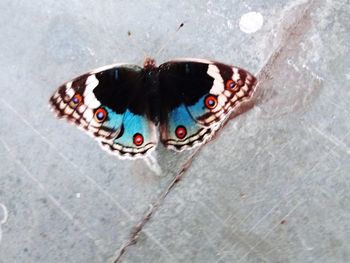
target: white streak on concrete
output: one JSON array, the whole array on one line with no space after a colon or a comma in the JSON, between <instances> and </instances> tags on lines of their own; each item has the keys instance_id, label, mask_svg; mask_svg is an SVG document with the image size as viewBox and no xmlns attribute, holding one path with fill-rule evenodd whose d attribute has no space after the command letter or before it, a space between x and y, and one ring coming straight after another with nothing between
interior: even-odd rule
<instances>
[{"instance_id":1,"label":"white streak on concrete","mask_svg":"<svg viewBox=\"0 0 350 263\"><path fill-rule=\"evenodd\" d=\"M0 207L3 211L3 217L0 221L0 243L2 240L2 230L1 225L5 224L7 222L8 216L8 211L6 206L1 203L0 202Z\"/></svg>"}]
</instances>

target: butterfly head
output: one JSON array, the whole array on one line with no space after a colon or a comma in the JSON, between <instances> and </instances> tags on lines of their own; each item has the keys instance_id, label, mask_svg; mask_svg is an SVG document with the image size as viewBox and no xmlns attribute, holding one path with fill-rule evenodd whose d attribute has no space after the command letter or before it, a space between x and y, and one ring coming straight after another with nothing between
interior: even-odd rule
<instances>
[{"instance_id":1,"label":"butterfly head","mask_svg":"<svg viewBox=\"0 0 350 263\"><path fill-rule=\"evenodd\" d=\"M156 63L155 59L148 57L146 57L143 64L144 69L152 69L156 68Z\"/></svg>"}]
</instances>

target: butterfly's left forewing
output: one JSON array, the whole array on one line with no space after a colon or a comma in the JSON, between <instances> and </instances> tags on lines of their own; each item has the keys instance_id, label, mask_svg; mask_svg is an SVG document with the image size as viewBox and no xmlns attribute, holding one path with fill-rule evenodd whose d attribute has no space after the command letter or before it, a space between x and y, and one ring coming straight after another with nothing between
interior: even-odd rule
<instances>
[{"instance_id":1,"label":"butterfly's left forewing","mask_svg":"<svg viewBox=\"0 0 350 263\"><path fill-rule=\"evenodd\" d=\"M66 118L71 122L75 123L78 127L82 128L99 141L103 148L114 154L127 157L141 157L153 149L157 142L156 136L155 125L149 118L148 105L148 100L145 100L142 93L144 89L143 84L143 69L139 67L131 65L113 65L98 69L78 77L62 85L58 89L50 99L50 103L59 118Z\"/></svg>"},{"instance_id":2,"label":"butterfly's left forewing","mask_svg":"<svg viewBox=\"0 0 350 263\"><path fill-rule=\"evenodd\" d=\"M159 79L162 105L160 114L161 118L161 140L165 146L179 150L185 149L205 142L219 127L222 121L229 116L232 111L244 101L249 100L253 93L256 82L256 78L248 72L242 69L220 63L205 60L189 59L179 59L162 64L159 68ZM184 136L182 131L186 131L186 136Z\"/></svg>"}]
</instances>

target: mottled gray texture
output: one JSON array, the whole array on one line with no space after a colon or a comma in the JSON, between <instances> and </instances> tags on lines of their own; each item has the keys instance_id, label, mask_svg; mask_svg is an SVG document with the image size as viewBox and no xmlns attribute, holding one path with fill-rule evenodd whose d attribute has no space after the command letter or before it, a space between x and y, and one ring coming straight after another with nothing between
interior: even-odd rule
<instances>
[{"instance_id":1,"label":"mottled gray texture","mask_svg":"<svg viewBox=\"0 0 350 263\"><path fill-rule=\"evenodd\" d=\"M292 0L280 1L120 1L17 1L1 0L0 5L0 92L0 203L8 208L8 221L0 225L0 262L110 262L133 239L129 236L141 221L136 245L128 246L120 258L120 262L350 262L350 120L349 99L350 62L349 58L350 2L345 0L323 1ZM101 150L97 143L70 124L55 119L48 108L48 99L58 85L76 75L106 64L117 62L141 63L145 55L155 55L163 44L166 49L155 57L160 63L175 57L194 57L207 58L241 66L258 75L260 81L253 109L228 122L217 138L200 149L178 183L163 198L167 188L189 159L192 152L174 153L158 147L156 157L163 172L157 175L142 161L121 161ZM238 26L240 15L250 11L261 12L265 19L262 29L251 35L243 33ZM173 34L182 21L186 25L175 35ZM0 206L0 223L5 213ZM153 211L148 222L146 211Z\"/></svg>"}]
</instances>

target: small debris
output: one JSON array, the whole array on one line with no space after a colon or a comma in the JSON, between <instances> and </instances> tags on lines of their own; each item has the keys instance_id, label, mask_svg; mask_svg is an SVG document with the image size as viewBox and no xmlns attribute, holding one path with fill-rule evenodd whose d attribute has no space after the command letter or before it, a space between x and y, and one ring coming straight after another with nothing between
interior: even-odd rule
<instances>
[{"instance_id":1,"label":"small debris","mask_svg":"<svg viewBox=\"0 0 350 263\"><path fill-rule=\"evenodd\" d=\"M284 219L282 220L281 220L280 224L285 225L289 222L285 219Z\"/></svg>"},{"instance_id":2,"label":"small debris","mask_svg":"<svg viewBox=\"0 0 350 263\"><path fill-rule=\"evenodd\" d=\"M184 25L184 22L182 22L177 29L176 32L180 30Z\"/></svg>"},{"instance_id":3,"label":"small debris","mask_svg":"<svg viewBox=\"0 0 350 263\"><path fill-rule=\"evenodd\" d=\"M243 192L240 192L240 197L243 198L247 195Z\"/></svg>"}]
</instances>

